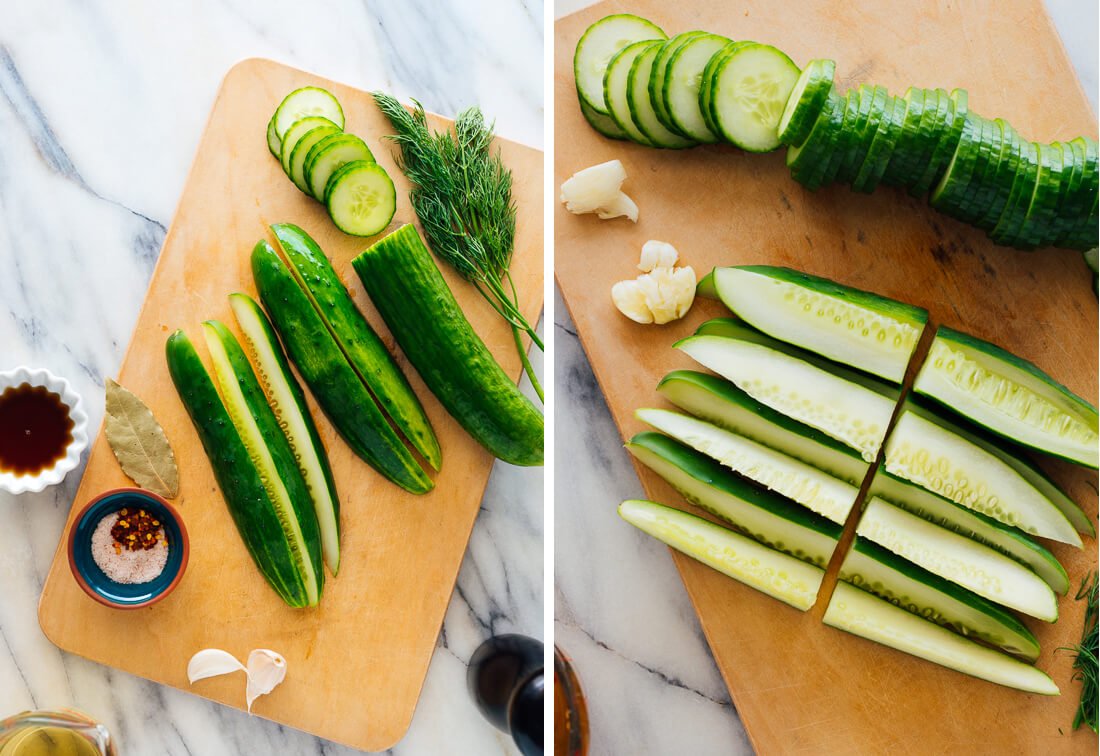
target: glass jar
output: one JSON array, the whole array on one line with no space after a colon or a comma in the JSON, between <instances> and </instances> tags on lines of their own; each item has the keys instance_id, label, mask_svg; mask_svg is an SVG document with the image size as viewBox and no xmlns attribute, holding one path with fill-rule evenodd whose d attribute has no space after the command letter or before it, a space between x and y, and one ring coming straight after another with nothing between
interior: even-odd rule
<instances>
[{"instance_id":1,"label":"glass jar","mask_svg":"<svg viewBox=\"0 0 1100 756\"><path fill-rule=\"evenodd\" d=\"M70 709L48 711L24 712L0 721L0 756L51 756L55 754L66 754L70 756L118 756L108 729L81 712Z\"/></svg>"}]
</instances>

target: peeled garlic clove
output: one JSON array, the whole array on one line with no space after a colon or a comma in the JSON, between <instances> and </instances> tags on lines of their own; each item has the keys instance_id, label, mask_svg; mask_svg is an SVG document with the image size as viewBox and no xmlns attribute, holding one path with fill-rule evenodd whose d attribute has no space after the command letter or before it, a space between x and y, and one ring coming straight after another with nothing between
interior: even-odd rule
<instances>
[{"instance_id":1,"label":"peeled garlic clove","mask_svg":"<svg viewBox=\"0 0 1100 756\"><path fill-rule=\"evenodd\" d=\"M678 261L678 251L669 243L653 240L649 240L642 246L640 261L637 267L644 272L650 272L659 267L671 268Z\"/></svg>"},{"instance_id":2,"label":"peeled garlic clove","mask_svg":"<svg viewBox=\"0 0 1100 756\"><path fill-rule=\"evenodd\" d=\"M621 186L626 177L625 169L620 161L613 160L578 171L561 185L560 198L570 212L577 214L597 212L601 220L625 215L636 222L638 214L638 208L629 197L621 192Z\"/></svg>"},{"instance_id":3,"label":"peeled garlic clove","mask_svg":"<svg viewBox=\"0 0 1100 756\"><path fill-rule=\"evenodd\" d=\"M210 648L198 651L189 661L187 671L190 684L202 679L227 674L238 671L248 672L236 657L223 650Z\"/></svg>"},{"instance_id":4,"label":"peeled garlic clove","mask_svg":"<svg viewBox=\"0 0 1100 756\"><path fill-rule=\"evenodd\" d=\"M247 671L248 675L248 683L246 691L247 708L250 714L252 704L258 697L268 694L285 679L287 668L286 660L279 654L268 649L255 649L249 654Z\"/></svg>"},{"instance_id":5,"label":"peeled garlic clove","mask_svg":"<svg viewBox=\"0 0 1100 756\"><path fill-rule=\"evenodd\" d=\"M645 298L637 280L623 280L612 286L611 295L613 302L618 310L624 315L635 322L645 324L653 322L652 314L646 304Z\"/></svg>"}]
</instances>

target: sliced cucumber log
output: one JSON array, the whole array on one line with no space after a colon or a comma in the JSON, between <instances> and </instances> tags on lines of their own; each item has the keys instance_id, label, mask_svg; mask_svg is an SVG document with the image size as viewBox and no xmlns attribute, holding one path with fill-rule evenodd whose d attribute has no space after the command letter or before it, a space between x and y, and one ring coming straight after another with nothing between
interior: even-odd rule
<instances>
[{"instance_id":1,"label":"sliced cucumber log","mask_svg":"<svg viewBox=\"0 0 1100 756\"><path fill-rule=\"evenodd\" d=\"M579 39L574 55L574 75L578 96L598 114L611 115L604 97L604 78L609 62L617 52L634 42L645 40L664 40L668 37L661 29L646 19L630 14L615 14L603 18L591 25Z\"/></svg>"},{"instance_id":2,"label":"sliced cucumber log","mask_svg":"<svg viewBox=\"0 0 1100 756\"><path fill-rule=\"evenodd\" d=\"M1057 597L1048 584L1027 568L993 549L959 534L936 525L876 497L872 497L867 503L857 528L857 534L874 542L933 573L964 587L987 599L1048 622L1054 622L1058 617Z\"/></svg>"},{"instance_id":3,"label":"sliced cucumber log","mask_svg":"<svg viewBox=\"0 0 1100 756\"><path fill-rule=\"evenodd\" d=\"M651 101L658 119L667 129L685 137L672 120L668 110L667 104L664 99L664 85L667 68L673 56L679 48L692 39L706 35L705 31L689 31L680 33L666 40L661 46L656 56L651 72L648 86Z\"/></svg>"},{"instance_id":4,"label":"sliced cucumber log","mask_svg":"<svg viewBox=\"0 0 1100 756\"><path fill-rule=\"evenodd\" d=\"M874 461L882 444L898 397L887 389L882 392L868 387L868 382L858 382L805 360L788 348L784 349L764 335L736 334L731 325L729 336L692 336L674 345L698 362L732 382L755 399L777 411L819 430L858 451L867 462Z\"/></svg>"},{"instance_id":5,"label":"sliced cucumber log","mask_svg":"<svg viewBox=\"0 0 1100 756\"><path fill-rule=\"evenodd\" d=\"M1060 508L1003 457L974 442L973 438L961 435L956 428L948 429L943 422L929 419L909 405L900 415L886 444L885 467L890 473L918 484L959 504L1029 533L1081 547L1081 539Z\"/></svg>"},{"instance_id":6,"label":"sliced cucumber log","mask_svg":"<svg viewBox=\"0 0 1100 756\"><path fill-rule=\"evenodd\" d=\"M619 515L627 522L668 545L734 579L802 611L808 610L815 602L824 574L822 569L763 545L707 520L651 501L627 500L618 507Z\"/></svg>"},{"instance_id":7,"label":"sliced cucumber log","mask_svg":"<svg viewBox=\"0 0 1100 756\"><path fill-rule=\"evenodd\" d=\"M778 125L790 95L802 71L782 52L771 46L754 43L740 48L726 57L717 70L711 84L711 106L721 137L733 144L749 152L767 152L779 147Z\"/></svg>"},{"instance_id":8,"label":"sliced cucumber log","mask_svg":"<svg viewBox=\"0 0 1100 756\"><path fill-rule=\"evenodd\" d=\"M343 135L342 131L334 125L312 129L298 139L290 153L287 175L299 190L312 196L311 188L307 181L305 170L307 158L314 147L328 137L335 135Z\"/></svg>"},{"instance_id":9,"label":"sliced cucumber log","mask_svg":"<svg viewBox=\"0 0 1100 756\"><path fill-rule=\"evenodd\" d=\"M658 474L690 502L734 525L737 529L764 544L824 568L828 564L841 532L841 527L785 498L748 484L712 459L671 438L652 432L644 432L634 436L625 447L637 459Z\"/></svg>"},{"instance_id":10,"label":"sliced cucumber log","mask_svg":"<svg viewBox=\"0 0 1100 756\"><path fill-rule=\"evenodd\" d=\"M311 132L318 129L325 129L323 133L327 135L339 130L334 123L323 117L316 116L304 118L294 123L286 133L283 139L280 154L280 159L284 172L289 178L291 174L290 160L293 154L294 149L298 142Z\"/></svg>"},{"instance_id":11,"label":"sliced cucumber log","mask_svg":"<svg viewBox=\"0 0 1100 756\"><path fill-rule=\"evenodd\" d=\"M867 475L868 465L854 450L819 431L784 415L757 401L731 383L716 376L693 371L681 370L670 373L658 384L658 392L676 406L699 418L758 442L813 466L858 487Z\"/></svg>"},{"instance_id":12,"label":"sliced cucumber log","mask_svg":"<svg viewBox=\"0 0 1100 756\"><path fill-rule=\"evenodd\" d=\"M1096 469L1100 463L1100 430L1097 409L1031 363L981 339L941 326L938 331L914 385L914 392L932 399L965 418L1012 442Z\"/></svg>"},{"instance_id":13,"label":"sliced cucumber log","mask_svg":"<svg viewBox=\"0 0 1100 756\"><path fill-rule=\"evenodd\" d=\"M800 146L809 134L820 113L833 86L835 71L835 61L824 59L816 59L810 61L801 73L793 88L777 125L777 134L781 143L791 146Z\"/></svg>"},{"instance_id":14,"label":"sliced cucumber log","mask_svg":"<svg viewBox=\"0 0 1100 756\"><path fill-rule=\"evenodd\" d=\"M1054 555L1015 528L1007 526L990 517L957 504L919 486L892 475L880 467L875 474L868 495L881 498L933 523L991 547L1029 568L1045 581L1056 593L1064 595L1069 590L1069 580L1065 570Z\"/></svg>"},{"instance_id":15,"label":"sliced cucumber log","mask_svg":"<svg viewBox=\"0 0 1100 756\"><path fill-rule=\"evenodd\" d=\"M926 310L783 267L767 266L740 266L715 269L715 288L725 305L742 320L773 337L820 354L825 357L897 383L901 382L928 318Z\"/></svg>"},{"instance_id":16,"label":"sliced cucumber log","mask_svg":"<svg viewBox=\"0 0 1100 756\"><path fill-rule=\"evenodd\" d=\"M614 55L607 65L604 81L604 98L611 117L619 128L623 130L631 141L648 146L655 146L636 123L631 112L628 90L634 63L644 52L652 47L661 45L659 41L648 40L629 44Z\"/></svg>"},{"instance_id":17,"label":"sliced cucumber log","mask_svg":"<svg viewBox=\"0 0 1100 756\"><path fill-rule=\"evenodd\" d=\"M972 676L1012 688L1044 695L1059 695L1059 689L1046 674L1029 664L979 644L845 582L838 582L822 620L830 626Z\"/></svg>"},{"instance_id":18,"label":"sliced cucumber log","mask_svg":"<svg viewBox=\"0 0 1100 756\"><path fill-rule=\"evenodd\" d=\"M295 454L265 398L242 348L229 330L217 320L203 323L204 334L225 408L263 482L269 501L273 504L289 550L302 576L308 606L314 606L319 602L324 582L321 542L318 523L307 484L300 473Z\"/></svg>"},{"instance_id":19,"label":"sliced cucumber log","mask_svg":"<svg viewBox=\"0 0 1100 756\"><path fill-rule=\"evenodd\" d=\"M857 488L787 455L698 419L674 412L656 409L638 409L635 414L638 419L717 461L745 477L802 505L835 523L844 524L858 493Z\"/></svg>"},{"instance_id":20,"label":"sliced cucumber log","mask_svg":"<svg viewBox=\"0 0 1100 756\"><path fill-rule=\"evenodd\" d=\"M305 184L308 188L308 193L321 202L325 202L325 190L332 175L347 163L358 160L369 162L375 162L373 154L363 140L354 135L339 132L328 135L312 147L306 157L303 171Z\"/></svg>"},{"instance_id":21,"label":"sliced cucumber log","mask_svg":"<svg viewBox=\"0 0 1100 756\"><path fill-rule=\"evenodd\" d=\"M578 98L580 109L583 116L589 124L599 133L606 137L613 139L624 140L628 139L627 135L615 122L609 115L601 114L596 111L582 99Z\"/></svg>"},{"instance_id":22,"label":"sliced cucumber log","mask_svg":"<svg viewBox=\"0 0 1100 756\"><path fill-rule=\"evenodd\" d=\"M319 528L324 561L334 576L338 574L340 563L340 503L326 453L306 404L304 394L293 373L272 326L258 304L246 294L236 293L229 296L230 304L256 366L258 378L279 426L283 429L312 500Z\"/></svg>"},{"instance_id":23,"label":"sliced cucumber log","mask_svg":"<svg viewBox=\"0 0 1100 756\"><path fill-rule=\"evenodd\" d=\"M964 636L976 638L1029 661L1037 660L1040 650L1039 643L1031 632L1011 614L973 592L934 574L858 535L840 567L840 579L872 593L923 618L954 630Z\"/></svg>"},{"instance_id":24,"label":"sliced cucumber log","mask_svg":"<svg viewBox=\"0 0 1100 756\"><path fill-rule=\"evenodd\" d=\"M720 35L706 34L688 40L673 53L666 68L663 83L663 98L672 122L681 133L700 143L718 142L718 137L708 126L701 108L700 92L703 80L703 72L711 58L731 42Z\"/></svg>"},{"instance_id":25,"label":"sliced cucumber log","mask_svg":"<svg viewBox=\"0 0 1100 756\"><path fill-rule=\"evenodd\" d=\"M693 146L697 143L665 127L657 116L650 93L649 84L654 62L663 45L654 43L648 47L634 60L629 73L627 88L627 101L632 120L653 145L664 148L679 149Z\"/></svg>"},{"instance_id":26,"label":"sliced cucumber log","mask_svg":"<svg viewBox=\"0 0 1100 756\"><path fill-rule=\"evenodd\" d=\"M316 87L305 87L295 90L285 97L275 111L273 118L275 135L284 143L286 132L297 122L308 117L322 117L335 124L338 128L343 129L345 124L343 109L337 99L326 90Z\"/></svg>"},{"instance_id":27,"label":"sliced cucumber log","mask_svg":"<svg viewBox=\"0 0 1100 756\"><path fill-rule=\"evenodd\" d=\"M365 237L373 236L385 230L392 219L396 209L396 192L392 181L384 169L373 161L355 160L344 165L330 177L325 190L326 206L333 223L342 231L350 235Z\"/></svg>"}]
</instances>

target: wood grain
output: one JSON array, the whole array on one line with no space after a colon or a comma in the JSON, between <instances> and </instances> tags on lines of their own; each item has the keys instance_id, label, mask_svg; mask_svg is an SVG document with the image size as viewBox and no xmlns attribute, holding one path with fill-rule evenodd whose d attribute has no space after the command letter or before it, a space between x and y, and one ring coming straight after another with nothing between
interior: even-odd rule
<instances>
[{"instance_id":1,"label":"wood grain","mask_svg":"<svg viewBox=\"0 0 1100 756\"><path fill-rule=\"evenodd\" d=\"M408 200L409 185L391 157L392 146L380 138L393 131L367 93L266 60L251 59L234 66L223 81L150 286L118 379L151 406L175 449L181 472L179 504L192 539L190 569L175 593L153 608L129 612L101 607L79 591L60 547L43 590L39 612L42 629L57 646L92 660L243 709L244 683L238 676L207 680L188 687L185 665L192 654L203 647L221 647L243 659L255 647L273 648L288 658L288 681L254 705L255 714L368 751L388 748L401 738L410 723L493 461L443 410L401 354L397 357L433 424L442 447L443 463L434 492L418 498L387 482L351 452L310 398L310 407L329 455L342 507L343 561L339 578L328 578L320 607L299 611L286 607L256 571L235 530L197 436L171 382L164 359L165 338L177 328L185 329L203 354L199 325L204 319L219 318L238 333L226 296L237 290L255 295L249 265L250 250L274 222L295 222L312 235L329 256L366 316L393 351L393 339L362 291L349 261L372 241L343 235L331 224L322 206L298 192L266 149L266 122L283 96L296 87L315 84L332 90L344 107L347 131L363 136L396 184L399 208L388 232L416 218ZM543 177L541 151L498 139L505 163L514 171L518 234L513 271L526 318L536 321L543 295ZM443 274L477 332L513 378L522 372L509 329L470 286L443 265ZM92 449L73 511L104 489L128 485L101 433ZM450 121L433 117L434 128L450 127Z\"/></svg>"},{"instance_id":2,"label":"wood grain","mask_svg":"<svg viewBox=\"0 0 1100 756\"><path fill-rule=\"evenodd\" d=\"M654 386L671 369L698 367L670 346L705 320L725 312L719 304L700 299L685 320L662 327L635 325L615 311L608 292L615 281L636 276L637 254L646 239L668 240L700 275L716 265L762 263L786 265L926 307L934 321L977 334L1033 361L1085 397L1097 397L1097 304L1081 254L1051 249L1026 254L994 246L979 232L936 213L922 201L888 188L866 197L839 185L810 194L789 177L782 152L757 156L718 146L663 152L600 137L579 113L572 73L572 49L588 24L609 13L632 12L651 19L670 34L695 29L776 44L802 66L813 57L836 58L838 87L873 81L901 95L908 86L966 87L975 111L1010 120L1027 138L1050 140L1097 134L1094 117L1040 0L893 3L808 0L794 6L751 0L737 3L633 1L601 3L557 22L555 48L555 185L579 169L617 157L629 173L624 189L640 206L639 223L572 216L559 205L555 218L555 271L564 299L624 440L645 427L631 415L637 407L662 406ZM830 576L815 608L804 615L674 552L674 557L737 710L757 751L763 754L889 753L914 754L1096 753L1096 734L1070 729L1081 688L1071 680L1071 656L1055 649L1078 642L1084 605L1069 598L1061 600L1061 619L1053 625L1027 620L1044 647L1038 666L1050 673L1064 694L1054 699L1028 695L976 680L824 626L820 621L834 581ZM1043 459L1042 464L1094 518L1097 511L1096 473ZM1066 567L1075 586L1097 560L1096 541L1087 537L1084 551L1048 543ZM649 497L690 509L661 479L636 464Z\"/></svg>"}]
</instances>

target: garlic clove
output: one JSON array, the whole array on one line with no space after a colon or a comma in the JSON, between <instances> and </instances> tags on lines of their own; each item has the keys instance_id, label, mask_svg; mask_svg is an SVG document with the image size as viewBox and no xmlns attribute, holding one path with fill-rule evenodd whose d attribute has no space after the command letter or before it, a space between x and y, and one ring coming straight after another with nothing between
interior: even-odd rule
<instances>
[{"instance_id":1,"label":"garlic clove","mask_svg":"<svg viewBox=\"0 0 1100 756\"><path fill-rule=\"evenodd\" d=\"M642 247L638 269L646 272L650 272L659 267L672 268L678 260L678 251L669 243L653 240L649 240Z\"/></svg>"},{"instance_id":2,"label":"garlic clove","mask_svg":"<svg viewBox=\"0 0 1100 756\"><path fill-rule=\"evenodd\" d=\"M206 678L232 673L238 671L248 672L243 664L232 655L223 650L211 648L201 650L192 657L188 663L187 672L190 684Z\"/></svg>"},{"instance_id":3,"label":"garlic clove","mask_svg":"<svg viewBox=\"0 0 1100 756\"><path fill-rule=\"evenodd\" d=\"M248 683L246 691L247 708L250 714L253 702L260 696L268 694L285 679L287 668L286 660L279 654L268 649L255 649L249 654L247 671L248 675Z\"/></svg>"},{"instance_id":4,"label":"garlic clove","mask_svg":"<svg viewBox=\"0 0 1100 756\"><path fill-rule=\"evenodd\" d=\"M611 295L613 302L618 310L624 315L635 322L643 324L653 323L652 314L646 303L645 297L637 280L624 280L613 285Z\"/></svg>"},{"instance_id":5,"label":"garlic clove","mask_svg":"<svg viewBox=\"0 0 1100 756\"><path fill-rule=\"evenodd\" d=\"M613 160L578 171L561 185L560 199L566 205L566 209L575 214L596 212L601 219L625 216L636 222L638 215L638 207L628 196L621 192L621 186L626 177L625 169L619 160Z\"/></svg>"}]
</instances>

